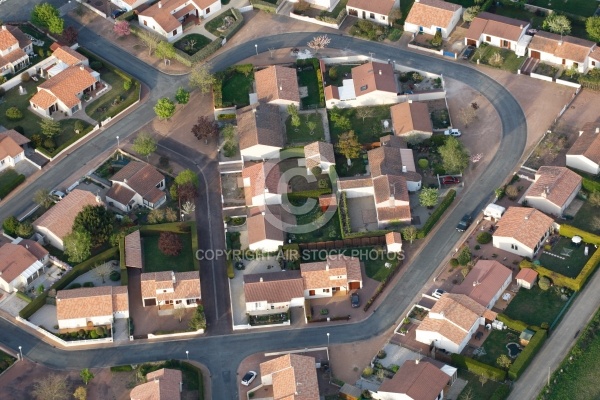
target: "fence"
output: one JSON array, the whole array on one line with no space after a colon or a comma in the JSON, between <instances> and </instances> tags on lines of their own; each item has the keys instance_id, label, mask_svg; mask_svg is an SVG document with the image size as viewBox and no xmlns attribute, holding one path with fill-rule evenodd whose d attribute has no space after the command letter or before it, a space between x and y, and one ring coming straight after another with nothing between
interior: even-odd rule
<instances>
[{"instance_id":1,"label":"fence","mask_svg":"<svg viewBox=\"0 0 600 400\"><path fill-rule=\"evenodd\" d=\"M111 337L107 338L95 339L77 340L79 341L68 342L43 329L24 319L18 316L17 315L16 320L33 329L39 333L56 342L61 345L66 347L70 347L86 345L104 343L113 343L113 338Z\"/></svg>"},{"instance_id":2,"label":"fence","mask_svg":"<svg viewBox=\"0 0 600 400\"><path fill-rule=\"evenodd\" d=\"M556 80L555 78L555 82L559 84L576 88L580 88L581 86L582 85L576 82L572 82L560 79L557 78Z\"/></svg>"},{"instance_id":3,"label":"fence","mask_svg":"<svg viewBox=\"0 0 600 400\"><path fill-rule=\"evenodd\" d=\"M300 250L336 250L351 247L366 247L384 245L386 244L385 236L377 236L375 237L351 238L339 240L307 243L300 243L299 246Z\"/></svg>"},{"instance_id":4,"label":"fence","mask_svg":"<svg viewBox=\"0 0 600 400\"><path fill-rule=\"evenodd\" d=\"M253 10L255 8L251 5L247 6L246 6L238 8L238 10L242 13L248 12Z\"/></svg>"},{"instance_id":5,"label":"fence","mask_svg":"<svg viewBox=\"0 0 600 400\"><path fill-rule=\"evenodd\" d=\"M315 24L327 27L334 29L339 29L341 25L345 19L341 21L339 25L337 24L329 23L322 21L306 16L299 15L292 12L290 12L288 17L299 20Z\"/></svg>"},{"instance_id":6,"label":"fence","mask_svg":"<svg viewBox=\"0 0 600 400\"><path fill-rule=\"evenodd\" d=\"M53 57L49 57L42 60L36 64L20 72L15 76L6 82L0 85L0 88L2 88L6 91L12 89L22 83L21 75L26 72L31 76L36 75L38 70L41 70L55 62L55 60Z\"/></svg>"},{"instance_id":7,"label":"fence","mask_svg":"<svg viewBox=\"0 0 600 400\"><path fill-rule=\"evenodd\" d=\"M158 335L152 334L148 334L148 339L159 339L164 338L183 337L187 337L202 334L206 331L204 329L200 329L196 331L195 331L166 334Z\"/></svg>"},{"instance_id":8,"label":"fence","mask_svg":"<svg viewBox=\"0 0 600 400\"><path fill-rule=\"evenodd\" d=\"M551 77L543 75L538 74L531 72L530 75L530 77L537 79L543 80L546 81L551 82L553 81L553 77Z\"/></svg>"}]
</instances>

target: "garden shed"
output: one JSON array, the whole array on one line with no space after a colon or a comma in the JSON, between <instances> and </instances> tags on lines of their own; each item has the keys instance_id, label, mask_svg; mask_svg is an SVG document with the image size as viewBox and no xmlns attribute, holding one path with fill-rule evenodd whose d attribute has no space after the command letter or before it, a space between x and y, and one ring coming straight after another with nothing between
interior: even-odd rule
<instances>
[{"instance_id":1,"label":"garden shed","mask_svg":"<svg viewBox=\"0 0 600 400\"><path fill-rule=\"evenodd\" d=\"M530 268L522 268L516 277L517 284L522 288L531 289L536 282L538 277L538 272Z\"/></svg>"},{"instance_id":2,"label":"garden shed","mask_svg":"<svg viewBox=\"0 0 600 400\"><path fill-rule=\"evenodd\" d=\"M522 332L521 333L519 338L521 346L526 346L530 343L529 342L535 333L534 331L527 329L526 329Z\"/></svg>"}]
</instances>

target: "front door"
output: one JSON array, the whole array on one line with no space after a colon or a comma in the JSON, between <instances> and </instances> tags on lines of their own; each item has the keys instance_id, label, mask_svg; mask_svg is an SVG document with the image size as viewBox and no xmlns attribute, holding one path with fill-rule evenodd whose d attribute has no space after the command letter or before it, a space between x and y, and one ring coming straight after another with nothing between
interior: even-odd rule
<instances>
[{"instance_id":1,"label":"front door","mask_svg":"<svg viewBox=\"0 0 600 400\"><path fill-rule=\"evenodd\" d=\"M366 13L364 10L362 13L362 18L365 19L366 19Z\"/></svg>"},{"instance_id":2,"label":"front door","mask_svg":"<svg viewBox=\"0 0 600 400\"><path fill-rule=\"evenodd\" d=\"M538 59L538 61L541 57L541 55L539 51L533 51L532 49L531 54L531 58Z\"/></svg>"}]
</instances>

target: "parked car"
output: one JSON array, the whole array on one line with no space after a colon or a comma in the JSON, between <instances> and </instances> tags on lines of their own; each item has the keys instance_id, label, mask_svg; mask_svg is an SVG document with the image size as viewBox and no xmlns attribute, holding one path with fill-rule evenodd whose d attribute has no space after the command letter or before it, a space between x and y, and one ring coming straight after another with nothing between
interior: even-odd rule
<instances>
[{"instance_id":1,"label":"parked car","mask_svg":"<svg viewBox=\"0 0 600 400\"><path fill-rule=\"evenodd\" d=\"M462 134L459 129L450 129L444 131L444 135L449 136L460 137Z\"/></svg>"},{"instance_id":2,"label":"parked car","mask_svg":"<svg viewBox=\"0 0 600 400\"><path fill-rule=\"evenodd\" d=\"M439 299L443 296L442 295L446 293L446 291L439 289L437 289L432 292L431 296L437 299Z\"/></svg>"},{"instance_id":3,"label":"parked car","mask_svg":"<svg viewBox=\"0 0 600 400\"><path fill-rule=\"evenodd\" d=\"M116 9L118 10L114 10L111 14L111 16L114 20L115 19L123 14L127 12L127 10L121 9Z\"/></svg>"},{"instance_id":4,"label":"parked car","mask_svg":"<svg viewBox=\"0 0 600 400\"><path fill-rule=\"evenodd\" d=\"M464 232L470 225L472 221L471 217L469 214L465 214L462 218L458 224L456 228L458 232Z\"/></svg>"},{"instance_id":5,"label":"parked car","mask_svg":"<svg viewBox=\"0 0 600 400\"><path fill-rule=\"evenodd\" d=\"M350 298L351 300L351 304L352 308L358 308L360 304L360 298L358 294L358 293L354 292L356 293L352 293Z\"/></svg>"},{"instance_id":6,"label":"parked car","mask_svg":"<svg viewBox=\"0 0 600 400\"><path fill-rule=\"evenodd\" d=\"M442 184L456 184L460 183L460 179L457 177L450 176L446 176L441 179Z\"/></svg>"},{"instance_id":7,"label":"parked car","mask_svg":"<svg viewBox=\"0 0 600 400\"><path fill-rule=\"evenodd\" d=\"M475 47L473 46L468 46L464 51L462 57L464 60L468 60L473 54L475 51Z\"/></svg>"},{"instance_id":8,"label":"parked car","mask_svg":"<svg viewBox=\"0 0 600 400\"><path fill-rule=\"evenodd\" d=\"M66 196L64 192L57 190L53 190L50 192L50 196L57 198L59 200L61 200Z\"/></svg>"},{"instance_id":9,"label":"parked car","mask_svg":"<svg viewBox=\"0 0 600 400\"><path fill-rule=\"evenodd\" d=\"M249 386L255 379L257 375L257 373L253 371L248 371L243 377L241 381L241 384L245 386Z\"/></svg>"}]
</instances>

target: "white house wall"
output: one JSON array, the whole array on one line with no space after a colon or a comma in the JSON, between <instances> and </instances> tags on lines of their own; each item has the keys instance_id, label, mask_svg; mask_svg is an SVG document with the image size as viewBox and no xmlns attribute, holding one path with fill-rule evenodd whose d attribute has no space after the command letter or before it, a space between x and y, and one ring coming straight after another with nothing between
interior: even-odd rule
<instances>
[{"instance_id":1,"label":"white house wall","mask_svg":"<svg viewBox=\"0 0 600 400\"><path fill-rule=\"evenodd\" d=\"M244 160L253 160L274 159L279 158L281 148L273 146L261 145L256 145L250 147L246 149L241 150L241 155Z\"/></svg>"},{"instance_id":2,"label":"white house wall","mask_svg":"<svg viewBox=\"0 0 600 400\"><path fill-rule=\"evenodd\" d=\"M326 101L326 107L330 109L336 106L339 108L349 108L365 106L370 106L392 104L400 103L404 98L395 93L377 90L364 95L359 96L355 99L342 101L337 99L331 99Z\"/></svg>"},{"instance_id":3,"label":"white house wall","mask_svg":"<svg viewBox=\"0 0 600 400\"><path fill-rule=\"evenodd\" d=\"M416 192L421 189L422 182L420 181L417 182L413 181L407 181L407 188L409 192Z\"/></svg>"},{"instance_id":4,"label":"white house wall","mask_svg":"<svg viewBox=\"0 0 600 400\"><path fill-rule=\"evenodd\" d=\"M176 29L167 33L153 18L147 16L139 15L138 18L140 27L145 29L156 33L168 39L166 40L172 42L178 39L182 35L183 31L183 28L180 24ZM176 33L172 34L174 30Z\"/></svg>"},{"instance_id":5,"label":"white house wall","mask_svg":"<svg viewBox=\"0 0 600 400\"><path fill-rule=\"evenodd\" d=\"M508 251L508 252L519 255L523 257L527 257L532 258L534 254L533 253L533 249L527 247L513 238L509 237L503 237L493 236L493 246L502 250ZM517 246L517 249L512 249L511 245Z\"/></svg>"},{"instance_id":6,"label":"white house wall","mask_svg":"<svg viewBox=\"0 0 600 400\"><path fill-rule=\"evenodd\" d=\"M403 393L387 392L378 391L376 392L371 392L371 398L378 400L415 400Z\"/></svg>"},{"instance_id":7,"label":"white house wall","mask_svg":"<svg viewBox=\"0 0 600 400\"><path fill-rule=\"evenodd\" d=\"M89 318L81 318L60 320L58 321L59 329L63 329L80 328L87 327L88 321L91 321L94 326L105 325L113 325L113 315L107 315L105 316L100 316Z\"/></svg>"},{"instance_id":8,"label":"white house wall","mask_svg":"<svg viewBox=\"0 0 600 400\"><path fill-rule=\"evenodd\" d=\"M273 252L278 250L279 246L283 245L283 241L279 241L275 240L266 239L249 245L249 249L253 251L262 250L266 252Z\"/></svg>"},{"instance_id":9,"label":"white house wall","mask_svg":"<svg viewBox=\"0 0 600 400\"><path fill-rule=\"evenodd\" d=\"M550 215L558 216L562 215L562 209L558 205L554 204L547 199L539 196L526 196L525 199L527 202L528 206L536 209Z\"/></svg>"},{"instance_id":10,"label":"white house wall","mask_svg":"<svg viewBox=\"0 0 600 400\"><path fill-rule=\"evenodd\" d=\"M0 289L4 290L5 292L9 292L9 293L13 291L13 289L10 284L5 281L0 276Z\"/></svg>"},{"instance_id":11,"label":"white house wall","mask_svg":"<svg viewBox=\"0 0 600 400\"><path fill-rule=\"evenodd\" d=\"M114 313L114 318L117 319L129 318L129 312L128 310L126 311L118 311Z\"/></svg>"},{"instance_id":12,"label":"white house wall","mask_svg":"<svg viewBox=\"0 0 600 400\"><path fill-rule=\"evenodd\" d=\"M566 165L568 166L593 175L596 175L600 173L600 164L594 162L582 155L570 155L566 154Z\"/></svg>"},{"instance_id":13,"label":"white house wall","mask_svg":"<svg viewBox=\"0 0 600 400\"><path fill-rule=\"evenodd\" d=\"M565 65L567 68L571 68L575 62L573 60L565 59L558 57L550 53L537 51L540 53L540 61L558 65ZM586 73L588 65L588 61L587 56L585 62L578 63L577 71L581 73ZM529 55L531 58L531 52L536 50L529 48ZM566 62L563 64L563 60Z\"/></svg>"},{"instance_id":14,"label":"white house wall","mask_svg":"<svg viewBox=\"0 0 600 400\"><path fill-rule=\"evenodd\" d=\"M358 198L362 197L373 196L374 194L374 190L372 186L368 187L354 188L344 190L345 193L347 198Z\"/></svg>"},{"instance_id":15,"label":"white house wall","mask_svg":"<svg viewBox=\"0 0 600 400\"><path fill-rule=\"evenodd\" d=\"M47 243L60 250L64 250L63 241L53 233L50 231L45 227L36 227L35 230L36 231L44 236Z\"/></svg>"}]
</instances>

